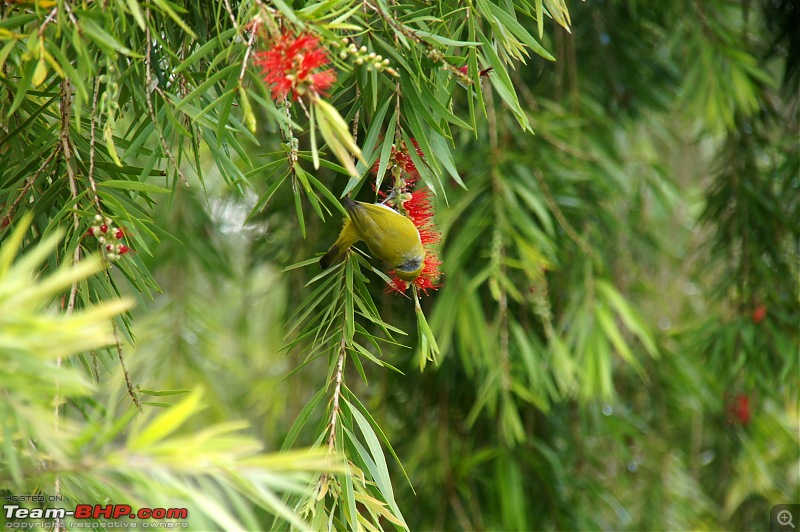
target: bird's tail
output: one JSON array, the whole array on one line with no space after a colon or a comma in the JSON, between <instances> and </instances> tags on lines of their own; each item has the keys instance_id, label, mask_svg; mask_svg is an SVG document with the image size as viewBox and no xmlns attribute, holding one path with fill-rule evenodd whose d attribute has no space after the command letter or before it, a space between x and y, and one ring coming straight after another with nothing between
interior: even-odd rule
<instances>
[{"instance_id":1,"label":"bird's tail","mask_svg":"<svg viewBox=\"0 0 800 532\"><path fill-rule=\"evenodd\" d=\"M341 249L337 241L320 259L320 264L322 269L326 269L333 265L341 260L345 250Z\"/></svg>"},{"instance_id":2,"label":"bird's tail","mask_svg":"<svg viewBox=\"0 0 800 532\"><path fill-rule=\"evenodd\" d=\"M328 251L320 258L320 264L323 269L327 269L334 264L342 260L350 247L362 238L350 220L346 219L338 238Z\"/></svg>"}]
</instances>

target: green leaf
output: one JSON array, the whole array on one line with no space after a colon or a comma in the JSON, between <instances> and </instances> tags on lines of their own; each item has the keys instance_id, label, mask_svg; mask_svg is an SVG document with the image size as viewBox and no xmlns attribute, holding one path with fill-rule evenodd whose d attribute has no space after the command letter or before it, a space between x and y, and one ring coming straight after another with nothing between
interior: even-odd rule
<instances>
[{"instance_id":1,"label":"green leaf","mask_svg":"<svg viewBox=\"0 0 800 532\"><path fill-rule=\"evenodd\" d=\"M150 184L137 181L117 180L108 180L96 183L98 188L109 188L131 190L141 191L145 192L162 193L167 194L171 193L170 189Z\"/></svg>"},{"instance_id":2,"label":"green leaf","mask_svg":"<svg viewBox=\"0 0 800 532\"><path fill-rule=\"evenodd\" d=\"M380 491L388 505L393 511L395 516L402 521L403 526L407 528L405 521L395 501L387 466L380 443L377 437L369 423L359 410L352 405L349 401L345 400L353 417L364 437L368 448L376 466L377 472L377 478L374 479Z\"/></svg>"},{"instance_id":3,"label":"green leaf","mask_svg":"<svg viewBox=\"0 0 800 532\"><path fill-rule=\"evenodd\" d=\"M596 283L597 290L618 314L627 328L636 335L650 355L656 359L659 355L658 350L647 326L641 318L616 290L613 286L606 281L599 279Z\"/></svg>"},{"instance_id":4,"label":"green leaf","mask_svg":"<svg viewBox=\"0 0 800 532\"><path fill-rule=\"evenodd\" d=\"M142 10L139 5L138 0L126 0L126 2L134 19L139 26L143 31L146 29L146 25Z\"/></svg>"},{"instance_id":5,"label":"green leaf","mask_svg":"<svg viewBox=\"0 0 800 532\"><path fill-rule=\"evenodd\" d=\"M80 30L102 48L111 51L115 51L127 56L137 58L143 57L135 53L121 43L112 35L107 32L88 17L83 17L80 22Z\"/></svg>"},{"instance_id":6,"label":"green leaf","mask_svg":"<svg viewBox=\"0 0 800 532\"><path fill-rule=\"evenodd\" d=\"M167 14L173 21L181 27L181 29L194 39L198 38L194 32L186 23L181 16L176 13L176 9L186 13L186 10L181 7L166 0L153 0L154 4L161 10Z\"/></svg>"},{"instance_id":7,"label":"green leaf","mask_svg":"<svg viewBox=\"0 0 800 532\"><path fill-rule=\"evenodd\" d=\"M172 406L149 423L138 433L131 436L128 442L128 447L132 450L142 450L162 440L170 434L174 432L190 417L198 412L203 408L200 402L202 396L202 392L194 392L178 404Z\"/></svg>"},{"instance_id":8,"label":"green leaf","mask_svg":"<svg viewBox=\"0 0 800 532\"><path fill-rule=\"evenodd\" d=\"M489 78L493 86L501 98L510 108L523 130L530 130L530 125L527 116L520 106L518 99L511 80L500 57L497 54L488 38L480 31L479 36L483 44L482 50L485 54L488 61L489 65L493 67L493 74Z\"/></svg>"},{"instance_id":9,"label":"green leaf","mask_svg":"<svg viewBox=\"0 0 800 532\"><path fill-rule=\"evenodd\" d=\"M314 396L311 400L306 403L298 415L287 434L281 446L281 451L285 451L291 448L300 432L307 423L313 412L325 396L326 396L327 388L321 388Z\"/></svg>"},{"instance_id":10,"label":"green leaf","mask_svg":"<svg viewBox=\"0 0 800 532\"><path fill-rule=\"evenodd\" d=\"M432 155L445 169L448 173L461 187L467 189L456 167L452 152L447 145L444 138L433 133L430 137L430 145L432 149Z\"/></svg>"},{"instance_id":11,"label":"green leaf","mask_svg":"<svg viewBox=\"0 0 800 532\"><path fill-rule=\"evenodd\" d=\"M320 132L331 150L337 157L342 165L347 169L351 176L357 178L358 174L352 159L351 154L366 164L350 132L346 123L336 109L326 101L319 99L314 102Z\"/></svg>"}]
</instances>

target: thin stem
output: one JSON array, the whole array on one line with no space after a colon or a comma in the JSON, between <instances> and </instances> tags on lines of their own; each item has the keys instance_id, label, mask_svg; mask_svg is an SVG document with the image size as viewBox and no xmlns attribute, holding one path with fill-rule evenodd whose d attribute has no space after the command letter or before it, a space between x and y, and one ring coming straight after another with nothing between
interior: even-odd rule
<instances>
[{"instance_id":1,"label":"thin stem","mask_svg":"<svg viewBox=\"0 0 800 532\"><path fill-rule=\"evenodd\" d=\"M329 432L327 445L329 455L335 454L336 448L336 427L340 410L340 404L341 390L343 379L347 340L344 326L343 328L341 340L339 344L336 368L333 378L334 386L334 392L331 401L331 416L328 426ZM320 477L317 483L317 491L326 489L329 473L323 473Z\"/></svg>"},{"instance_id":2,"label":"thin stem","mask_svg":"<svg viewBox=\"0 0 800 532\"><path fill-rule=\"evenodd\" d=\"M139 412L143 412L143 410L130 378L124 359L118 328L116 324L112 322L112 325L116 348L118 356L122 369L128 392Z\"/></svg>"},{"instance_id":3,"label":"thin stem","mask_svg":"<svg viewBox=\"0 0 800 532\"><path fill-rule=\"evenodd\" d=\"M167 144L162 131L158 124L152 100L152 94L156 89L153 83L151 68L151 58L152 46L150 28L150 9L147 7L145 16L146 20L146 53L145 57L146 89L146 99L149 115L154 125L154 128L158 136L162 149L174 167L179 177L186 187L190 188L189 184L180 168L180 167Z\"/></svg>"},{"instance_id":4,"label":"thin stem","mask_svg":"<svg viewBox=\"0 0 800 532\"><path fill-rule=\"evenodd\" d=\"M335 449L336 425L340 409L339 402L341 394L341 387L343 380L343 372L346 349L346 337L343 331L339 349L338 358L336 366L336 371L334 377L334 392L332 398L331 419L329 425L329 434L328 443L329 453L333 453Z\"/></svg>"},{"instance_id":5,"label":"thin stem","mask_svg":"<svg viewBox=\"0 0 800 532\"><path fill-rule=\"evenodd\" d=\"M229 0L224 0L224 4L226 9L228 13L234 28L238 31L238 25L230 4Z\"/></svg>"},{"instance_id":6,"label":"thin stem","mask_svg":"<svg viewBox=\"0 0 800 532\"><path fill-rule=\"evenodd\" d=\"M69 18L73 25L75 25L79 32L82 33L82 31L76 18L68 1L65 1L63 4Z\"/></svg>"},{"instance_id":7,"label":"thin stem","mask_svg":"<svg viewBox=\"0 0 800 532\"><path fill-rule=\"evenodd\" d=\"M556 218L569 237L589 256L593 256L594 252L587 242L581 237L577 233L568 221L555 200L540 170L537 169L534 174L544 194L546 200Z\"/></svg>"},{"instance_id":8,"label":"thin stem","mask_svg":"<svg viewBox=\"0 0 800 532\"><path fill-rule=\"evenodd\" d=\"M353 120L352 125L352 135L354 144L358 145L358 123L359 123L361 107L356 110ZM355 95L356 101L358 101L361 95L360 87L356 84L355 89L356 94ZM355 155L352 157L355 162L356 158Z\"/></svg>"},{"instance_id":9,"label":"thin stem","mask_svg":"<svg viewBox=\"0 0 800 532\"><path fill-rule=\"evenodd\" d=\"M100 85L100 79L98 76L95 87L92 104L92 108L90 122L90 132L89 161L88 180L89 180L93 195L93 200L96 206L98 214L102 215L102 210L100 200L97 191L96 184L93 177L95 165L95 136L96 114L97 103Z\"/></svg>"},{"instance_id":10,"label":"thin stem","mask_svg":"<svg viewBox=\"0 0 800 532\"><path fill-rule=\"evenodd\" d=\"M96 351L91 351L92 362L93 366L94 378L96 384L100 384L99 362Z\"/></svg>"},{"instance_id":11,"label":"thin stem","mask_svg":"<svg viewBox=\"0 0 800 532\"><path fill-rule=\"evenodd\" d=\"M44 32L46 28L55 18L58 12L58 5L51 10L51 11L45 19L39 29L38 32L39 37L43 37Z\"/></svg>"},{"instance_id":12,"label":"thin stem","mask_svg":"<svg viewBox=\"0 0 800 532\"><path fill-rule=\"evenodd\" d=\"M60 146L68 176L70 189L72 198L75 203L75 209L73 213L73 223L75 231L79 233L80 221L77 202L78 190L74 172L71 165L70 128L71 103L72 89L70 81L67 77L61 84L60 109L61 119ZM60 395L57 384L54 409L54 416L55 432L59 433L60 417ZM74 309L77 292L77 280L71 286L66 312L67 315L71 315ZM65 530L63 520L56 516L54 526L57 531ZM56 475L54 489L56 497L60 496L61 492L60 478ZM80 244L77 244L73 256L73 263L77 264L80 260ZM57 368L62 368L63 360L60 355L57 359Z\"/></svg>"},{"instance_id":13,"label":"thin stem","mask_svg":"<svg viewBox=\"0 0 800 532\"><path fill-rule=\"evenodd\" d=\"M242 85L249 59L253 49L257 33L254 27L253 29L252 27L250 35L247 42L247 45L244 56L241 69L238 77L238 81L240 90L242 90Z\"/></svg>"},{"instance_id":14,"label":"thin stem","mask_svg":"<svg viewBox=\"0 0 800 532\"><path fill-rule=\"evenodd\" d=\"M499 146L498 123L491 86L487 86L485 100L486 104L490 150L490 169L492 188L497 198L502 196L503 184L500 172L500 166L502 159L502 152ZM511 385L509 349L508 312L507 292L502 283L498 283L500 287L498 318L500 358L500 367L502 371L502 384L504 390L509 390ZM492 255L499 276L505 277L505 246L500 229L503 218L502 213L498 212L493 239ZM496 211L500 210L499 202L495 202Z\"/></svg>"},{"instance_id":15,"label":"thin stem","mask_svg":"<svg viewBox=\"0 0 800 532\"><path fill-rule=\"evenodd\" d=\"M20 193L9 208L8 212L0 224L0 230L8 225L9 225L12 219L12 215L27 193L44 170L57 154L59 154L62 148L60 141L55 147L51 153L33 175L27 180Z\"/></svg>"},{"instance_id":16,"label":"thin stem","mask_svg":"<svg viewBox=\"0 0 800 532\"><path fill-rule=\"evenodd\" d=\"M395 30L414 42L421 45L423 42L415 32L404 25L400 23L387 13L378 5L365 0L364 2L364 6L374 11Z\"/></svg>"},{"instance_id":17,"label":"thin stem","mask_svg":"<svg viewBox=\"0 0 800 532\"><path fill-rule=\"evenodd\" d=\"M453 73L459 77L462 82L468 85L472 84L473 80L459 70L460 69L448 61L444 54L419 37L416 32L397 20L395 17L384 11L378 3L374 4L367 0L364 0L363 6L375 12L390 26L395 30L395 42L397 42L396 33L401 34L415 43L421 45L425 48L427 57L437 63L441 63L444 69Z\"/></svg>"}]
</instances>

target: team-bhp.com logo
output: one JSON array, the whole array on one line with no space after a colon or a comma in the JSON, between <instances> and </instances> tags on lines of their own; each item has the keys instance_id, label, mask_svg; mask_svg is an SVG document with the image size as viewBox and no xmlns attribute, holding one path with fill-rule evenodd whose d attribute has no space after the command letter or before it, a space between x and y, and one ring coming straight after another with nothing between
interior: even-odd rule
<instances>
[{"instance_id":1,"label":"team-bhp.com logo","mask_svg":"<svg viewBox=\"0 0 800 532\"><path fill-rule=\"evenodd\" d=\"M42 519L65 520L68 516L75 520L104 519L121 520L119 519L144 520L140 523L129 523L126 527L135 528L139 526L143 528L184 528L189 525L185 521L177 522L164 520L185 520L188 516L188 510L184 508L141 508L135 511L130 505L121 504L117 505L100 505L78 504L73 511L65 508L26 508L16 504L4 504L4 511L6 520L35 519ZM85 528L89 527L94 528L92 524L78 521L70 523L69 527ZM18 528L14 522L6 521L6 528ZM143 521L145 520L155 520L156 522Z\"/></svg>"}]
</instances>

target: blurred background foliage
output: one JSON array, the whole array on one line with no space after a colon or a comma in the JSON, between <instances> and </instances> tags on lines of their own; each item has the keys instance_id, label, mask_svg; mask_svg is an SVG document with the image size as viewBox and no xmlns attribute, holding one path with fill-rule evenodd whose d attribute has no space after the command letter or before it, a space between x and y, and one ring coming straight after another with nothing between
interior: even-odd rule
<instances>
[{"instance_id":1,"label":"blurred background foliage","mask_svg":"<svg viewBox=\"0 0 800 532\"><path fill-rule=\"evenodd\" d=\"M800 501L798 325L800 321L800 6L790 0L628 0L396 3L222 1L78 2L4 2L0 8L0 114L0 373L1 405L0 487L4 494L60 493L77 501L189 508L192 529L383 528L488 530L585 529L764 529L772 504ZM413 137L420 145L421 185L431 187L442 241L442 286L420 300L387 293L377 264L356 256L322 277L313 259L333 242L341 224L337 198L349 191L364 201L375 200L373 164ZM309 119L326 109L307 96L294 103L273 99L252 59L285 32L304 29L329 50L338 79L325 96L349 127L324 130ZM107 216L132 252L108 259L96 237L85 233ZM398 76L357 63L371 52L385 55ZM355 177L344 161L353 138L361 153ZM367 52L343 50L344 35ZM121 295L137 303L132 311L117 302Z\"/></svg>"}]
</instances>

